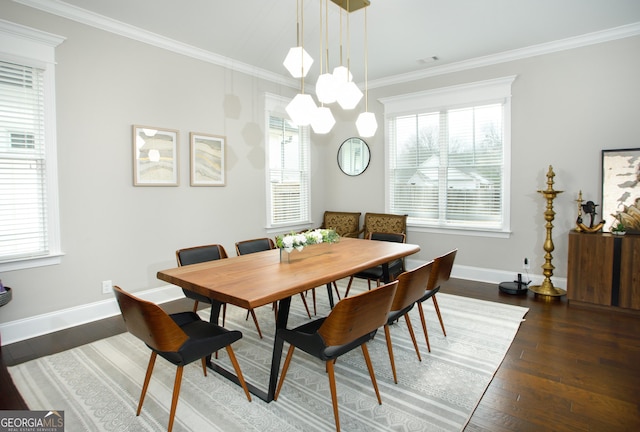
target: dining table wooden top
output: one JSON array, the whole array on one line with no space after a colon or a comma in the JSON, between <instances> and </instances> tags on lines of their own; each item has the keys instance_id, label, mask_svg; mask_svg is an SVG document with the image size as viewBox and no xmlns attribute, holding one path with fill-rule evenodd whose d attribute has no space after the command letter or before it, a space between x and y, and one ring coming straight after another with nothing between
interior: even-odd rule
<instances>
[{"instance_id":1,"label":"dining table wooden top","mask_svg":"<svg viewBox=\"0 0 640 432\"><path fill-rule=\"evenodd\" d=\"M253 309L357 273L363 270L414 254L420 250L420 246L412 244L350 238L345 238L336 243L326 243L308 246L300 252L294 250L290 254L290 261L281 262L281 251L277 249L163 270L156 273L159 279L209 297L221 303L229 303L247 309Z\"/></svg>"}]
</instances>

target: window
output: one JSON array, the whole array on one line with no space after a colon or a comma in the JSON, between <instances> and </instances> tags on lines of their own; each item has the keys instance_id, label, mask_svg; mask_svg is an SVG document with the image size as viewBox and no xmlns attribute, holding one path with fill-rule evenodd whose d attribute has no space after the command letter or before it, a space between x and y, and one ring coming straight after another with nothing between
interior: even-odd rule
<instances>
[{"instance_id":1,"label":"window","mask_svg":"<svg viewBox=\"0 0 640 432\"><path fill-rule=\"evenodd\" d=\"M290 227L309 223L310 216L310 170L309 157L310 139L308 127L299 127L292 124L284 110L287 100L271 95L266 95L267 149L268 171L267 192L268 226L271 228Z\"/></svg>"},{"instance_id":2,"label":"window","mask_svg":"<svg viewBox=\"0 0 640 432\"><path fill-rule=\"evenodd\" d=\"M58 263L60 254L57 196L57 175L56 171L54 93L53 48L61 42L61 38L2 21L0 30L0 90L0 270L11 270Z\"/></svg>"},{"instance_id":3,"label":"window","mask_svg":"<svg viewBox=\"0 0 640 432\"><path fill-rule=\"evenodd\" d=\"M386 170L387 186L386 203L389 213L408 214L408 224L412 226L505 233L510 229L508 202L510 171L509 163L510 151L510 88L514 77L383 99L387 128L387 165Z\"/></svg>"}]
</instances>

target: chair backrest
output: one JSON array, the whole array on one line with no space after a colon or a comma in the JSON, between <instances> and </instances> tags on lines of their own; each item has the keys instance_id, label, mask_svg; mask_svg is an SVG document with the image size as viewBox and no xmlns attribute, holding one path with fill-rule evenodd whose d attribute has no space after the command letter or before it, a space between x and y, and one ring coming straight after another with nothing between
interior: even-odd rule
<instances>
[{"instance_id":1,"label":"chair backrest","mask_svg":"<svg viewBox=\"0 0 640 432\"><path fill-rule=\"evenodd\" d=\"M176 257L178 265L179 266L187 265L222 259L228 257L224 247L218 244L212 244L181 249L176 251Z\"/></svg>"},{"instance_id":2,"label":"chair backrest","mask_svg":"<svg viewBox=\"0 0 640 432\"><path fill-rule=\"evenodd\" d=\"M334 229L339 236L355 236L360 228L360 212L345 212L325 211L321 228L326 229Z\"/></svg>"},{"instance_id":3,"label":"chair backrest","mask_svg":"<svg viewBox=\"0 0 640 432\"><path fill-rule=\"evenodd\" d=\"M394 281L380 287L352 296L345 298L338 302L322 324L318 331L327 346L336 346L346 344L379 328L386 324L388 315L398 282Z\"/></svg>"},{"instance_id":4,"label":"chair backrest","mask_svg":"<svg viewBox=\"0 0 640 432\"><path fill-rule=\"evenodd\" d=\"M434 264L431 277L428 284L427 289L430 290L440 287L441 284L449 280L457 252L457 248L449 252L434 259Z\"/></svg>"},{"instance_id":5,"label":"chair backrest","mask_svg":"<svg viewBox=\"0 0 640 432\"><path fill-rule=\"evenodd\" d=\"M397 277L398 285L390 311L399 311L405 309L419 300L425 293L433 268L434 261L432 260L412 270L406 271L401 274Z\"/></svg>"},{"instance_id":6,"label":"chair backrest","mask_svg":"<svg viewBox=\"0 0 640 432\"><path fill-rule=\"evenodd\" d=\"M273 249L275 248L274 242L269 238L260 238L256 239L248 240L238 242L235 244L237 256Z\"/></svg>"},{"instance_id":7,"label":"chair backrest","mask_svg":"<svg viewBox=\"0 0 640 432\"><path fill-rule=\"evenodd\" d=\"M405 243L406 241L406 234L402 233L398 233L376 232L370 232L366 239L375 240L392 242Z\"/></svg>"},{"instance_id":8,"label":"chair backrest","mask_svg":"<svg viewBox=\"0 0 640 432\"><path fill-rule=\"evenodd\" d=\"M132 334L140 339L153 349L158 351L167 352L175 352L188 340L188 336L184 332L171 318L162 308L155 304L138 298L126 292L116 285L113 289L121 311L122 316L128 331Z\"/></svg>"},{"instance_id":9,"label":"chair backrest","mask_svg":"<svg viewBox=\"0 0 640 432\"><path fill-rule=\"evenodd\" d=\"M364 231L363 235L366 239L371 232L388 233L406 233L406 225L407 215L401 215L377 213L366 213L364 217Z\"/></svg>"}]
</instances>

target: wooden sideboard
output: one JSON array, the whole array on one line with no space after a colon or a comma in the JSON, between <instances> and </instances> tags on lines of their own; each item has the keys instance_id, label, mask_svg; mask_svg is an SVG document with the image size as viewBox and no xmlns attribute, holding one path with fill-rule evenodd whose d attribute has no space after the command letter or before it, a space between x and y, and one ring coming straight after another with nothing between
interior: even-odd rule
<instances>
[{"instance_id":1,"label":"wooden sideboard","mask_svg":"<svg viewBox=\"0 0 640 432\"><path fill-rule=\"evenodd\" d=\"M615 236L608 233L582 233L571 231L569 237L567 287L567 297L569 301L621 308L640 310L640 235L633 235Z\"/></svg>"}]
</instances>

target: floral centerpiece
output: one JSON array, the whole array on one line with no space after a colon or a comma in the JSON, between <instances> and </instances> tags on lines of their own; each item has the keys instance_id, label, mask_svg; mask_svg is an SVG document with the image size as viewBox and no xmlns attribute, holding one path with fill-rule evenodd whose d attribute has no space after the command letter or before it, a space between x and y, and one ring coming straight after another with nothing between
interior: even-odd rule
<instances>
[{"instance_id":1,"label":"floral centerpiece","mask_svg":"<svg viewBox=\"0 0 640 432\"><path fill-rule=\"evenodd\" d=\"M335 230L327 229L315 229L300 233L292 233L276 237L276 244L278 248L290 253L295 249L301 252L305 246L323 243L334 243L339 241L339 236Z\"/></svg>"}]
</instances>

